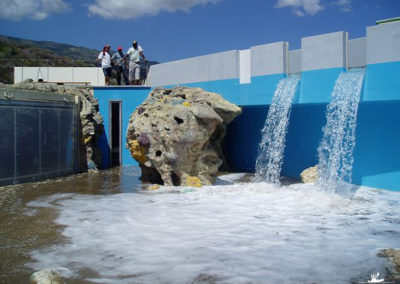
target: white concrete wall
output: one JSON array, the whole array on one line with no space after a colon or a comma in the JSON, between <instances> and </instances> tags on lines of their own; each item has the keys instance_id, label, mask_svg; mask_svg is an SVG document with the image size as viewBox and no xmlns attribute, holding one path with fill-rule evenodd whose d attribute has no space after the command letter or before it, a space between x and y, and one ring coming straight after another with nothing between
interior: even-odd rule
<instances>
[{"instance_id":1,"label":"white concrete wall","mask_svg":"<svg viewBox=\"0 0 400 284\"><path fill-rule=\"evenodd\" d=\"M289 51L289 58L288 62L289 70L288 69L289 74L300 73L302 70L302 65L301 58L302 54L301 53L301 49L297 49L299 50L295 50Z\"/></svg>"},{"instance_id":2,"label":"white concrete wall","mask_svg":"<svg viewBox=\"0 0 400 284\"><path fill-rule=\"evenodd\" d=\"M388 23L380 24L375 26L367 27L367 64L371 64L389 62L400 61L400 22L390 22Z\"/></svg>"},{"instance_id":3,"label":"white concrete wall","mask_svg":"<svg viewBox=\"0 0 400 284\"><path fill-rule=\"evenodd\" d=\"M251 47L251 75L256 76L278 74L287 73L288 51L288 42L278 42L276 43L267 44Z\"/></svg>"},{"instance_id":4,"label":"white concrete wall","mask_svg":"<svg viewBox=\"0 0 400 284\"><path fill-rule=\"evenodd\" d=\"M252 83L251 82L251 54L250 49L246 49L248 50L241 50L239 54L240 59L239 62L240 71L239 74L240 84Z\"/></svg>"},{"instance_id":5,"label":"white concrete wall","mask_svg":"<svg viewBox=\"0 0 400 284\"><path fill-rule=\"evenodd\" d=\"M353 39L348 41L348 67L350 68L361 67L366 66L366 38L360 38L356 39Z\"/></svg>"},{"instance_id":6,"label":"white concrete wall","mask_svg":"<svg viewBox=\"0 0 400 284\"><path fill-rule=\"evenodd\" d=\"M58 82L75 83L89 82L93 86L104 86L105 82L104 75L101 68L97 67L14 67L14 83L18 83L22 82L27 79L32 79L36 82L41 79L46 82Z\"/></svg>"},{"instance_id":7,"label":"white concrete wall","mask_svg":"<svg viewBox=\"0 0 400 284\"><path fill-rule=\"evenodd\" d=\"M239 51L233 50L234 51L229 51L202 56L164 63L150 66L149 77L148 82L150 86L163 86L199 82L239 78Z\"/></svg>"},{"instance_id":8,"label":"white concrete wall","mask_svg":"<svg viewBox=\"0 0 400 284\"><path fill-rule=\"evenodd\" d=\"M347 40L348 36L346 32L338 32L302 38L301 42L302 50L302 71L306 71L332 68L347 67Z\"/></svg>"}]
</instances>

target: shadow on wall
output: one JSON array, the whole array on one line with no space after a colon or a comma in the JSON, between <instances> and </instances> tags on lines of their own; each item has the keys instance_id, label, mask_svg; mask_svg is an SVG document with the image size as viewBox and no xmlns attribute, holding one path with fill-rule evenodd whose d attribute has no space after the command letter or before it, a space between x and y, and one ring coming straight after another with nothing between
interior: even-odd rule
<instances>
[{"instance_id":1,"label":"shadow on wall","mask_svg":"<svg viewBox=\"0 0 400 284\"><path fill-rule=\"evenodd\" d=\"M399 144L400 138L400 117L399 113L400 107L400 101L377 101L373 102L360 102L356 132L356 145L354 153L353 183L358 184L364 184L367 182L369 186L374 186L383 188L400 190L400 148ZM388 173L393 173L390 175L385 175ZM397 184L397 189L393 187Z\"/></svg>"}]
</instances>

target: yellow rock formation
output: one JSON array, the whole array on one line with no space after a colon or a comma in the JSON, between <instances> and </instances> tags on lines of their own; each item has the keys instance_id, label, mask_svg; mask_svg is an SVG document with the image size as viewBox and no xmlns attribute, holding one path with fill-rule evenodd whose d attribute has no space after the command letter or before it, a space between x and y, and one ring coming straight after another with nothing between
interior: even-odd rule
<instances>
[{"instance_id":1,"label":"yellow rock formation","mask_svg":"<svg viewBox=\"0 0 400 284\"><path fill-rule=\"evenodd\" d=\"M139 163L144 164L147 160L147 155L146 157L147 152L146 147L142 146L140 146L138 140L132 140L128 142L129 149L133 158L139 162Z\"/></svg>"}]
</instances>

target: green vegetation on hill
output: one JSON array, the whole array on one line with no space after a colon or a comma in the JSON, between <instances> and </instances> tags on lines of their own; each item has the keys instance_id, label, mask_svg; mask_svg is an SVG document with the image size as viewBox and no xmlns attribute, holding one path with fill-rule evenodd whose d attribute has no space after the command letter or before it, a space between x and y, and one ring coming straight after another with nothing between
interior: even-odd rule
<instances>
[{"instance_id":1,"label":"green vegetation on hill","mask_svg":"<svg viewBox=\"0 0 400 284\"><path fill-rule=\"evenodd\" d=\"M12 84L14 80L14 66L65 67L89 67L100 66L96 63L96 59L100 51L83 47L79 47L71 45L46 41L36 41L18 38L4 36L0 35L0 83ZM148 61L149 65L159 64L155 61Z\"/></svg>"},{"instance_id":2,"label":"green vegetation on hill","mask_svg":"<svg viewBox=\"0 0 400 284\"><path fill-rule=\"evenodd\" d=\"M79 67L91 67L96 66L96 61L99 51L82 47L78 47L66 44L44 41L36 41L16 38L3 36L0 36L0 83L13 83L13 74L14 66L35 66L70 67L74 66Z\"/></svg>"}]
</instances>

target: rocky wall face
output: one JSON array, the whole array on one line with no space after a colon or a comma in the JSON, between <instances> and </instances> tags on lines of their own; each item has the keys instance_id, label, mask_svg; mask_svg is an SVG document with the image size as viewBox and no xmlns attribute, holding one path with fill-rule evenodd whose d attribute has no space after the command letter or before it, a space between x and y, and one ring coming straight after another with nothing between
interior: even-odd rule
<instances>
[{"instance_id":1,"label":"rocky wall face","mask_svg":"<svg viewBox=\"0 0 400 284\"><path fill-rule=\"evenodd\" d=\"M241 109L225 100L220 95L198 88L176 87L172 89L165 89L159 88L150 93L148 97L133 113L130 118L127 134L127 146L130 150L132 157L138 161L142 169L142 179L146 181L161 183L165 185L182 185L195 186L208 185L213 183L218 170L225 160L223 154L221 144L226 132L226 125L241 113Z\"/></svg>"},{"instance_id":2,"label":"rocky wall face","mask_svg":"<svg viewBox=\"0 0 400 284\"><path fill-rule=\"evenodd\" d=\"M67 86L51 84L40 84L28 82L25 82L12 85L2 85L5 87L13 89L29 90L42 92L45 93L62 94L63 95L67 94L77 96L79 99L79 116L80 120L78 121L79 135L79 158L78 156L79 171L94 170L101 169L101 152L97 144L98 139L104 130L103 119L99 111L99 107L97 99L94 98L93 91L89 88L79 88L72 86Z\"/></svg>"}]
</instances>

